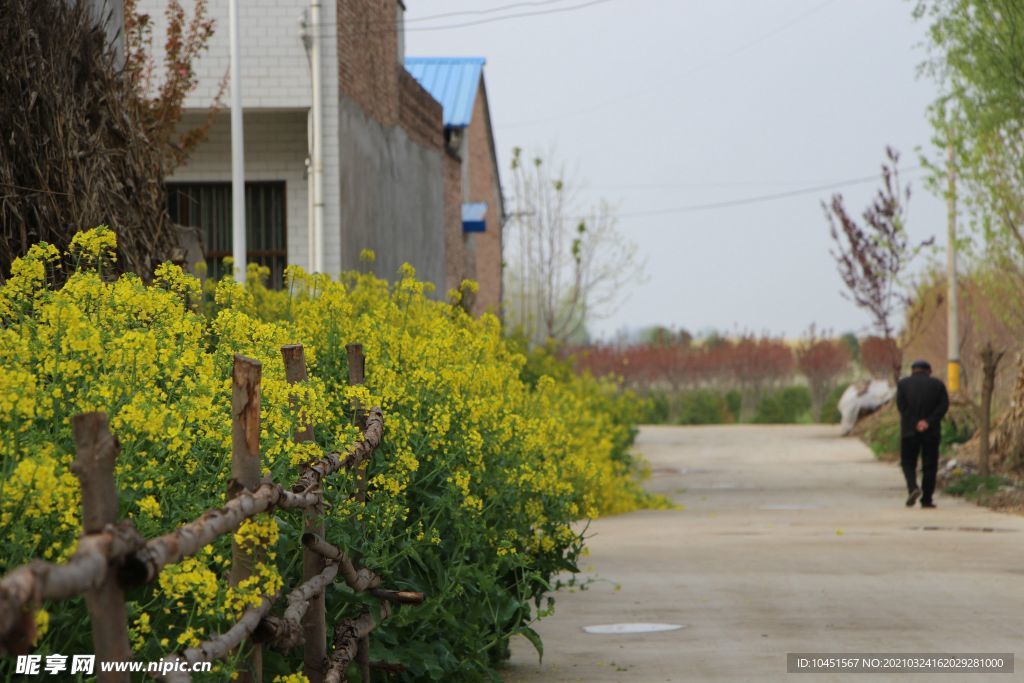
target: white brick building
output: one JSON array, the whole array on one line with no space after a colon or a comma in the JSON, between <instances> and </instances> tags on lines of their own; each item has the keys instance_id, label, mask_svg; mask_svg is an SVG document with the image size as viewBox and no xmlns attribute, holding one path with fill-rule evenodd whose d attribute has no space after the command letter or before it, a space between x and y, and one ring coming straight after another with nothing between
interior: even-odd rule
<instances>
[{"instance_id":1,"label":"white brick building","mask_svg":"<svg viewBox=\"0 0 1024 683\"><path fill-rule=\"evenodd\" d=\"M239 26L240 30L245 170L247 190L248 249L253 258L273 265L276 272L285 262L310 268L309 218L312 199L309 188L307 163L310 154L312 89L310 59L302 37L314 28L309 25L309 0L240 0ZM229 90L206 140L198 146L188 163L168 179L172 216L181 222L200 224L206 232L207 252L214 260L230 253L230 244L217 243L230 238L230 94ZM339 185L337 104L338 98L338 68L335 0L321 0L321 63L324 170L324 188L335 188ZM193 127L203 120L229 68L228 1L211 0L208 11L216 26L208 49L198 61L199 84L187 101L183 125ZM323 263L325 271L336 274L341 268L339 230L324 230ZM154 45L159 48L164 43L163 1L139 0L139 10L150 14L155 24ZM324 191L324 225L333 226L340 224L339 193Z\"/></svg>"},{"instance_id":2,"label":"white brick building","mask_svg":"<svg viewBox=\"0 0 1024 683\"><path fill-rule=\"evenodd\" d=\"M364 247L376 251L375 273L391 279L403 263L412 263L422 280L432 282L439 297L466 277L480 279L480 309L498 310L500 304L502 203L480 59L428 61L434 76L428 78L424 60L415 61L418 78L407 69L402 38L404 5L401 0L320 0L320 27L309 25L310 0L238 0L245 144L247 260L271 266L271 285L279 285L285 264L295 264L314 271L317 261L328 275L359 267L358 255ZM225 108L187 163L168 179L170 213L175 222L201 227L212 276L218 276L221 259L232 254L230 112ZM228 0L209 0L209 12L216 25L211 43L196 65L200 83L187 101L183 125L193 128L203 121L229 69ZM312 195L309 182L312 118L311 54L304 39L317 30L321 40L322 233L319 248L311 239ZM462 212L465 201L489 203L486 221L486 235L467 235ZM138 0L154 22L154 45L164 43L161 0ZM477 142L459 147L448 139L463 128Z\"/></svg>"}]
</instances>

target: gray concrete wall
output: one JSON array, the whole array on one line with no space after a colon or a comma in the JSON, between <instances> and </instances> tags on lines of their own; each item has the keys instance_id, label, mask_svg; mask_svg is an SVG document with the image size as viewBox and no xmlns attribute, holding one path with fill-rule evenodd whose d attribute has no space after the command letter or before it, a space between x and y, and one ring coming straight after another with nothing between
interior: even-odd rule
<instances>
[{"instance_id":1,"label":"gray concrete wall","mask_svg":"<svg viewBox=\"0 0 1024 683\"><path fill-rule=\"evenodd\" d=\"M341 225L325 228L340 231L341 248L340 261L341 270L359 269L359 252L365 248L373 249L378 257L373 272L392 281L402 263L407 262L416 267L418 279L436 284L436 295L445 296L445 244L442 152L413 142L400 127L385 127L364 115L360 107L346 97L340 97L338 117Z\"/></svg>"}]
</instances>

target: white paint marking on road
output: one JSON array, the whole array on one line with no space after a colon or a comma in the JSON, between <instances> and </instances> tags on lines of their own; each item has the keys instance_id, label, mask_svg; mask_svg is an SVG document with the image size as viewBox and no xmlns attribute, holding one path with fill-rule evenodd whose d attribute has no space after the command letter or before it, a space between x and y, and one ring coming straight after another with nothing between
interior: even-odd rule
<instances>
[{"instance_id":1,"label":"white paint marking on road","mask_svg":"<svg viewBox=\"0 0 1024 683\"><path fill-rule=\"evenodd\" d=\"M788 511L811 510L820 509L820 506L808 504L770 504L759 507L761 508L758 509L768 511Z\"/></svg>"},{"instance_id":2,"label":"white paint marking on road","mask_svg":"<svg viewBox=\"0 0 1024 683\"><path fill-rule=\"evenodd\" d=\"M611 624L596 625L583 627L584 632L592 634L632 634L661 632L678 630L684 628L685 625L661 623L615 623Z\"/></svg>"}]
</instances>

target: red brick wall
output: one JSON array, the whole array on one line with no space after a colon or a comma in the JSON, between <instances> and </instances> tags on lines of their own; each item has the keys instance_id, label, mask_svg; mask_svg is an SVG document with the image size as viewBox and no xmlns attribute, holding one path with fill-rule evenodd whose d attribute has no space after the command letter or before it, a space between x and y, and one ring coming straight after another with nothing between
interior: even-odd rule
<instances>
[{"instance_id":1,"label":"red brick wall","mask_svg":"<svg viewBox=\"0 0 1024 683\"><path fill-rule=\"evenodd\" d=\"M398 38L396 26L397 0L337 0L337 17L339 73L339 88L341 93L356 102L368 116L385 126L401 126L417 144L440 150L443 146L442 107L415 80L398 61Z\"/></svg>"},{"instance_id":2,"label":"red brick wall","mask_svg":"<svg viewBox=\"0 0 1024 683\"><path fill-rule=\"evenodd\" d=\"M398 69L399 99L399 123L412 140L424 146L439 149L444 146L442 106L400 65Z\"/></svg>"},{"instance_id":3,"label":"red brick wall","mask_svg":"<svg viewBox=\"0 0 1024 683\"><path fill-rule=\"evenodd\" d=\"M475 279L480 283L475 306L475 313L490 312L500 315L502 298L502 260L503 256L500 193L500 179L497 173L496 160L491 145L491 129L485 91L482 78L468 132L469 180L469 202L487 202L486 232L475 234Z\"/></svg>"},{"instance_id":4,"label":"red brick wall","mask_svg":"<svg viewBox=\"0 0 1024 683\"><path fill-rule=\"evenodd\" d=\"M358 103L368 116L387 126L395 125L398 121L399 92L398 75L398 38L394 23L396 19L396 0L337 0L337 25L340 92Z\"/></svg>"},{"instance_id":5,"label":"red brick wall","mask_svg":"<svg viewBox=\"0 0 1024 683\"><path fill-rule=\"evenodd\" d=\"M462 199L461 162L455 154L446 151L444 158L444 183L445 227L446 231L445 240L446 290L457 289L463 279L472 277L466 270L466 255L462 227L461 209Z\"/></svg>"}]
</instances>

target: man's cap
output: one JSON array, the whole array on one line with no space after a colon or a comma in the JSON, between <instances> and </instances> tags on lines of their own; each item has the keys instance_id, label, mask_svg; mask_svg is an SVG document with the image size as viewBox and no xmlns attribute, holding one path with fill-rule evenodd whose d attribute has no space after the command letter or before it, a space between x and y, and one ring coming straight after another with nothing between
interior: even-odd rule
<instances>
[{"instance_id":1,"label":"man's cap","mask_svg":"<svg viewBox=\"0 0 1024 683\"><path fill-rule=\"evenodd\" d=\"M910 369L916 369L931 370L931 366L929 362L922 359L918 359L913 362Z\"/></svg>"}]
</instances>

